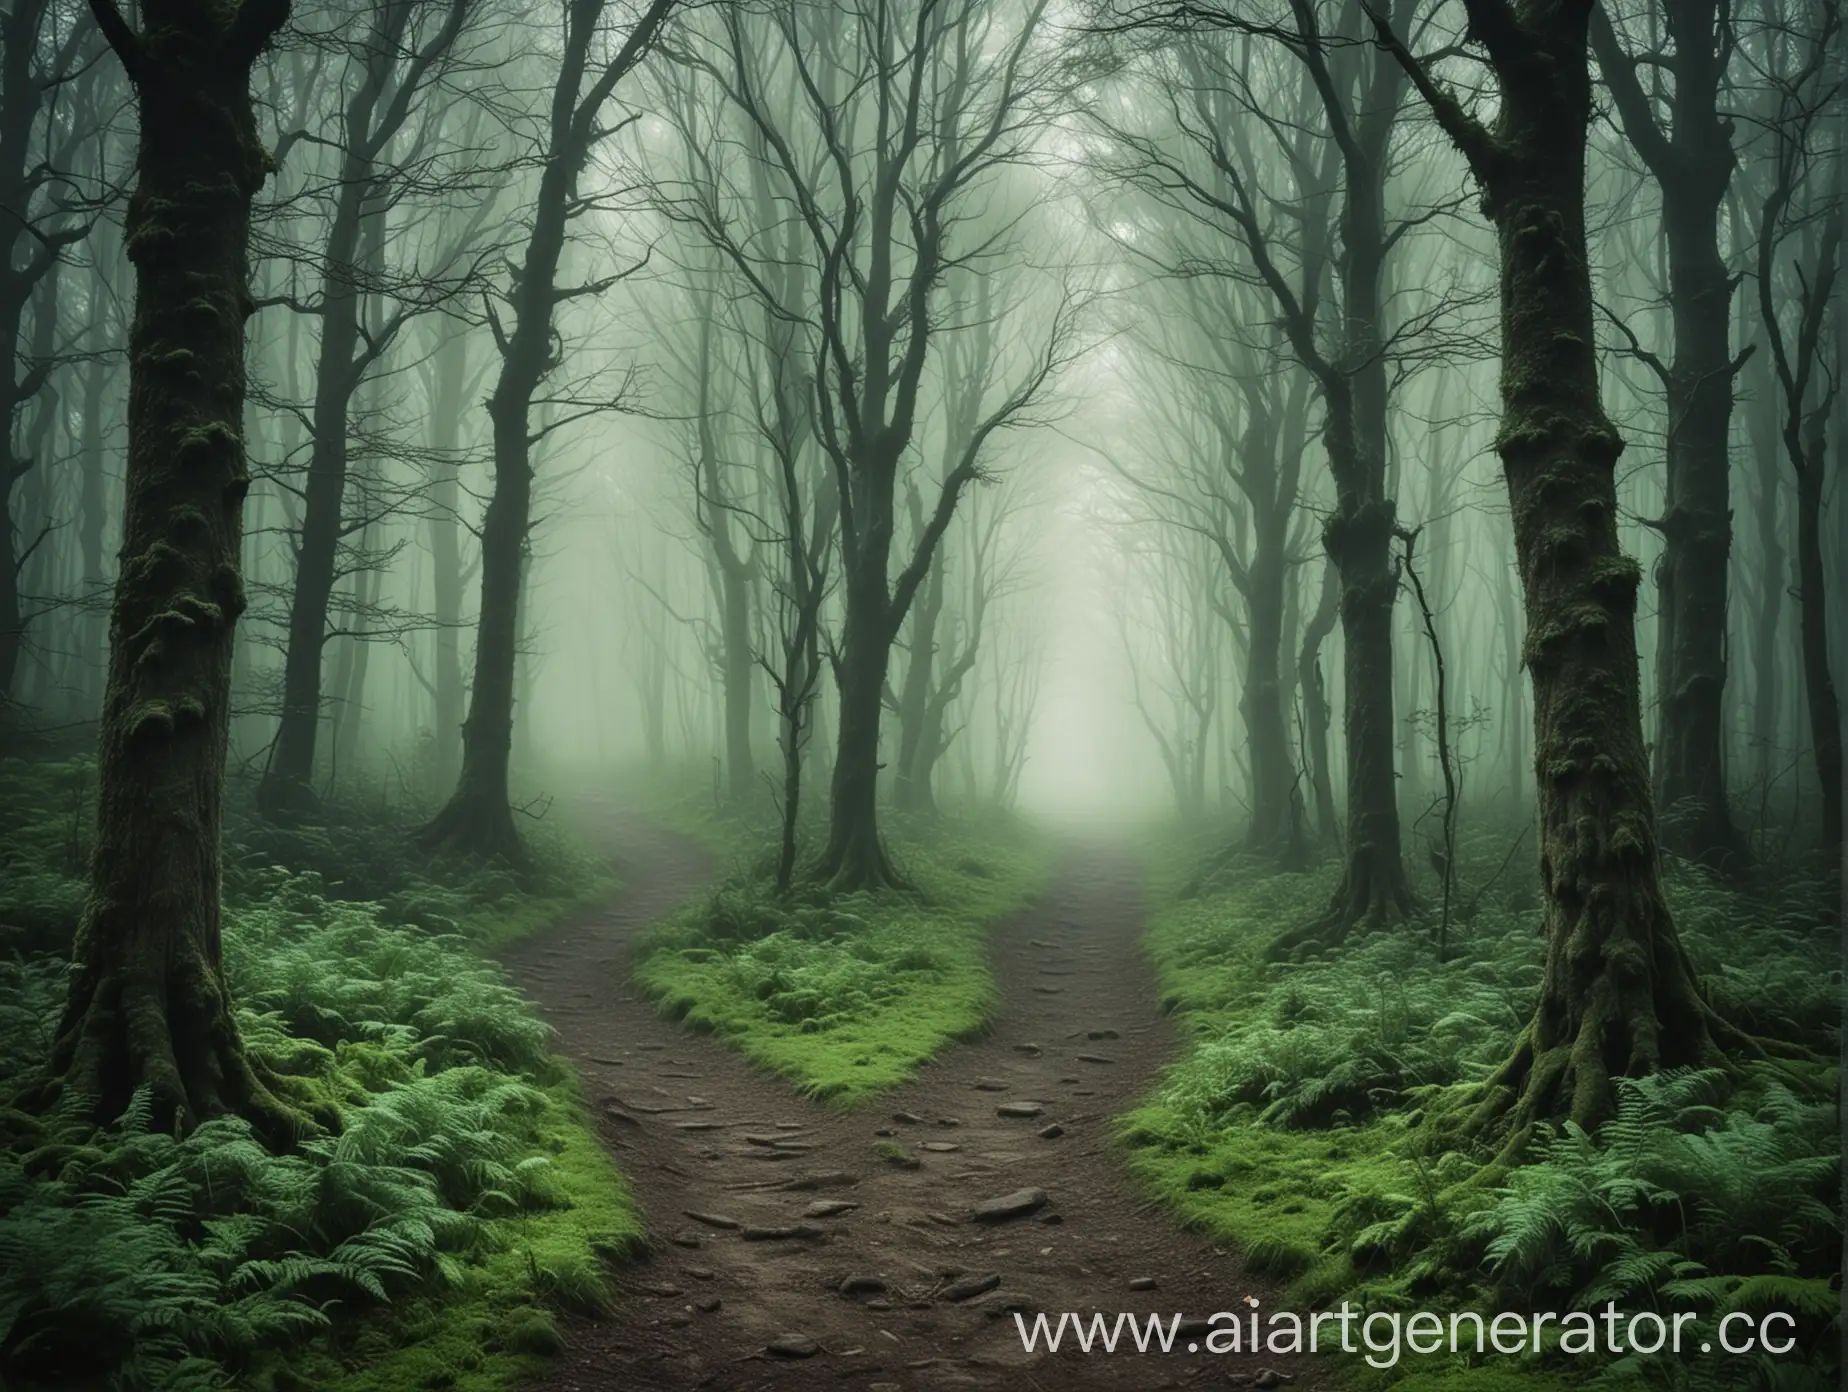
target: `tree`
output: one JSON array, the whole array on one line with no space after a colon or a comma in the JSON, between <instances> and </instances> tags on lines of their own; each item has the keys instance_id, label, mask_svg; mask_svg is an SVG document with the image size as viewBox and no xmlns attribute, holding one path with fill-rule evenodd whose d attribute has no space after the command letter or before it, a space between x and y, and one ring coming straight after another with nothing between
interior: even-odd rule
<instances>
[{"instance_id":1,"label":"tree","mask_svg":"<svg viewBox=\"0 0 1848 1392\"><path fill-rule=\"evenodd\" d=\"M1667 416L1666 503L1656 526L1665 544L1657 575L1660 597L1657 667L1658 713L1656 788L1666 846L1715 868L1741 869L1749 854L1729 809L1724 753L1728 581L1731 544L1730 433L1735 379L1746 358L1730 351L1732 280L1720 243L1720 216L1735 166L1730 120L1720 110L1721 90L1734 44L1726 7L1720 0L1662 0L1662 16L1673 53L1632 56L1601 6L1593 8L1590 39L1624 131L1659 186L1668 254L1673 353L1668 363L1632 339L1632 352L1655 371L1665 388ZM1653 99L1638 77L1643 62L1673 75L1673 95Z\"/></svg>"},{"instance_id":2,"label":"tree","mask_svg":"<svg viewBox=\"0 0 1848 1392\"><path fill-rule=\"evenodd\" d=\"M803 315L812 330L816 434L836 480L843 621L834 664L839 705L828 840L817 866L819 875L843 890L896 883L878 826L879 743L891 650L964 490L979 477L992 436L1022 422L1069 354L1072 319L1069 297L1058 306L1028 365L979 419L951 468L929 488L924 525L893 573L900 479L909 470L925 378L939 335L957 330L957 307L944 287L951 272L991 273L1020 255L1008 235L1017 216L991 232L978 225L1007 168L1028 161L1057 78L1039 43L1044 0L1012 10L961 0L862 0L847 6L778 0L762 7L736 6L721 10L718 59L694 58L718 82L762 141L782 214L801 227L819 294ZM706 235L765 300L764 248L734 236L729 207L700 209Z\"/></svg>"},{"instance_id":3,"label":"tree","mask_svg":"<svg viewBox=\"0 0 1848 1392\"><path fill-rule=\"evenodd\" d=\"M271 167L256 130L250 87L251 67L287 16L286 0L249 0L235 8L191 0L144 0L136 31L109 0L92 0L93 15L133 85L139 103L141 140L125 233L138 284L130 338L130 437L120 571L113 600L110 667L100 730L97 831L89 893L77 934L70 991L51 1054L51 1070L65 1090L94 1099L100 1117L114 1117L139 1087L149 1089L158 1128L235 1111L272 1139L284 1139L309 1123L277 1093L243 1047L227 995L220 954L220 826L234 628L245 601L238 560L247 477L243 436L245 322L252 312L247 249L251 203Z\"/></svg>"},{"instance_id":4,"label":"tree","mask_svg":"<svg viewBox=\"0 0 1848 1392\"><path fill-rule=\"evenodd\" d=\"M1413 902L1402 856L1394 757L1392 614L1399 585L1391 557L1397 507L1387 488L1389 365L1395 337L1386 324L1384 279L1391 250L1420 218L1391 222L1386 214L1388 163L1404 87L1399 68L1383 53L1361 48L1355 34L1327 33L1316 0L1291 0L1275 22L1222 7L1180 6L1158 0L1129 10L1112 28L1176 33L1189 74L1168 89L1175 122L1204 162L1210 178L1144 141L1135 150L1177 202L1219 222L1249 255L1253 277L1271 298L1294 355L1315 378L1325 413L1323 439L1337 495L1324 529L1324 546L1340 574L1347 810L1344 873L1325 916L1282 935L1272 949L1280 954L1337 937L1359 922L1388 922L1408 914ZM1240 128L1225 124L1227 98L1283 143L1292 134L1273 119L1247 64L1229 57L1227 35L1245 35L1275 43L1299 64L1340 167L1337 333L1325 342L1316 304L1320 283L1293 284L1285 249L1264 218L1267 191L1257 183ZM1410 15L1410 0L1400 0L1395 14Z\"/></svg>"},{"instance_id":5,"label":"tree","mask_svg":"<svg viewBox=\"0 0 1848 1392\"><path fill-rule=\"evenodd\" d=\"M46 0L17 0L0 19L0 348L8 357L0 379L0 708L10 702L26 641L28 621L20 574L46 533L21 539L12 490L38 466L34 451L15 448L15 431L22 409L45 389L58 362L47 347L56 324L54 287L64 251L89 233L90 217L62 206L70 175L50 153L63 151L69 139L52 140L42 128L54 96L79 74L83 45L92 37L86 26L72 22L61 29L59 8ZM35 296L42 296L34 316L37 351L19 341Z\"/></svg>"},{"instance_id":6,"label":"tree","mask_svg":"<svg viewBox=\"0 0 1848 1392\"><path fill-rule=\"evenodd\" d=\"M1471 113L1448 82L1406 48L1393 19L1370 10L1381 48L1399 63L1476 178L1501 251L1501 423L1496 442L1510 503L1527 623L1525 658L1532 684L1546 959L1539 1001L1511 1056L1488 1081L1468 1125L1482 1128L1512 1112L1511 1148L1522 1146L1534 1122L1565 1117L1590 1130L1615 1112L1616 1078L1715 1062L1721 1041L1740 1039L1702 1000L1663 895L1649 770L1643 740L1635 627L1639 566L1619 547L1614 468L1624 443L1601 405L1585 213L1585 161L1592 110L1588 32L1594 0L1466 0L1467 41L1483 49L1494 80L1496 114L1490 126Z\"/></svg>"},{"instance_id":7,"label":"tree","mask_svg":"<svg viewBox=\"0 0 1848 1392\"><path fill-rule=\"evenodd\" d=\"M561 416L536 434L532 418L536 393L561 362L554 317L560 303L608 288L616 276L579 286L559 286L558 278L572 220L598 203L580 197L578 183L596 145L610 133L601 114L621 81L646 57L676 7L677 0L649 0L614 53L598 63L592 55L603 24L607 0L564 0L563 50L545 127L526 246L504 297L505 311L489 306L501 366L487 406L492 429L493 486L480 529L480 605L469 710L463 726L463 761L456 788L422 834L424 845L523 861L509 793L520 600L534 493L533 446L565 418Z\"/></svg>"},{"instance_id":8,"label":"tree","mask_svg":"<svg viewBox=\"0 0 1848 1392\"><path fill-rule=\"evenodd\" d=\"M1819 218L1792 205L1811 171L1823 117L1840 96L1830 69L1840 31L1840 9L1834 0L1823 0L1794 69L1776 81L1777 103L1771 126L1773 179L1759 218L1755 261L1760 315L1782 401L1780 440L1796 481L1796 572L1803 681L1821 797L1820 844L1827 855L1836 856L1843 844L1843 771L1841 710L1830 668L1827 610L1828 579L1822 537L1828 428L1840 388L1841 363L1827 364L1825 331L1838 275L1843 231L1843 187L1839 172ZM1812 234L1809 255L1795 267L1794 326L1787 330L1776 306L1777 258L1794 229L1800 223Z\"/></svg>"},{"instance_id":9,"label":"tree","mask_svg":"<svg viewBox=\"0 0 1848 1392\"><path fill-rule=\"evenodd\" d=\"M311 782L322 715L323 662L341 538L357 529L345 515L353 397L409 317L424 305L408 294L390 316L376 314L385 288L383 218L409 176L385 156L449 57L469 11L468 0L448 0L426 34L417 25L427 0L379 0L348 66L355 76L345 89L339 125L340 152L321 268L322 294L312 309L321 332L311 416L310 449L289 614L281 716L274 751L259 788L258 805L273 819L288 820L315 806ZM369 308L378 322L367 324Z\"/></svg>"}]
</instances>

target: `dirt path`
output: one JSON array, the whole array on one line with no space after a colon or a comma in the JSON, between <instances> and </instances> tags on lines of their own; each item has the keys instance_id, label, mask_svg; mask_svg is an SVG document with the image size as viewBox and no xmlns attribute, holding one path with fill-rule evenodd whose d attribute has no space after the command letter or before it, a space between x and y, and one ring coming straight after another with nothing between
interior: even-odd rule
<instances>
[{"instance_id":1,"label":"dirt path","mask_svg":"<svg viewBox=\"0 0 1848 1392\"><path fill-rule=\"evenodd\" d=\"M697 890L712 872L706 855L685 839L605 816L628 890L613 905L519 947L507 964L562 1035L561 1049L580 1064L605 1137L635 1189L657 1249L653 1258L623 1273L624 1300L616 1316L572 1328L569 1348L541 1385L549 1392L840 1388L868 1392L1004 1389L1008 1392L1281 1385L1317 1389L1333 1385L1314 1361L1182 1351L1204 1335L1185 1327L1172 1355L1100 1352L1025 1353L1011 1313L1023 1307L1049 1312L1207 1315L1246 1308L1247 1295L1278 1309L1277 1292L1244 1277L1236 1260L1154 1212L1130 1185L1108 1140L1108 1121L1140 1097L1174 1044L1137 945L1141 916L1138 876L1130 858L1106 844L1074 844L1044 899L996 931L993 958L1005 1000L990 1035L948 1051L906 1086L849 1114L804 1099L719 1045L666 1024L627 984L626 947L635 932ZM974 1206L1024 1189L1045 1193L1036 1210L992 1223L972 1220ZM880 1154L879 1146L902 1145L918 1165L907 1169Z\"/></svg>"}]
</instances>

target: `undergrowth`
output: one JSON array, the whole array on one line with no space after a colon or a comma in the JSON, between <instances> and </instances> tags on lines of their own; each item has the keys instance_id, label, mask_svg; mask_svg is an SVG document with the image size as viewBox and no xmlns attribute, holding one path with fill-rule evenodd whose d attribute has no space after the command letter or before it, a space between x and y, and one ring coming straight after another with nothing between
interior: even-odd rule
<instances>
[{"instance_id":1,"label":"undergrowth","mask_svg":"<svg viewBox=\"0 0 1848 1392\"><path fill-rule=\"evenodd\" d=\"M1812 1049L1813 1063L1743 1069L1741 1076L1684 1072L1624 1083L1617 1117L1592 1136L1570 1126L1544 1137L1520 1167L1484 1182L1486 1156L1434 1149L1419 1124L1425 1107L1448 1089L1473 1083L1506 1058L1537 997L1543 950L1534 870L1502 866L1512 837L1477 831L1459 851L1466 921L1453 926L1454 959L1438 963L1428 924L1366 934L1303 964L1269 964L1263 950L1283 929L1312 917L1330 897L1333 869L1275 876L1236 866L1185 898L1186 857L1168 849L1155 873L1167 903L1147 934L1167 1009L1178 1014L1193 1046L1123 1126L1135 1172L1176 1214L1240 1248L1249 1267L1286 1285L1297 1308L1348 1301L1375 1310L1578 1311L1695 1312L1708 1338L1725 1312L1787 1310L1797 1319L1798 1351L1788 1356L1568 1358L1553 1351L1511 1359L1408 1357L1389 1373L1361 1368L1361 1378L1419 1389L1482 1388L1501 1375L1533 1387L1577 1382L1673 1389L1834 1387L1832 1318L1839 1307L1839 1141L1833 1097L1838 952L1824 886L1793 871L1743 891L1675 863L1667 880L1676 921L1710 998L1735 1021Z\"/></svg>"},{"instance_id":2,"label":"undergrowth","mask_svg":"<svg viewBox=\"0 0 1848 1392\"><path fill-rule=\"evenodd\" d=\"M342 1129L275 1156L236 1118L209 1120L182 1139L149 1130L144 1098L107 1128L89 1123L77 1098L46 1117L5 1114L13 1145L0 1154L0 1385L15 1387L342 1389L348 1392L437 1387L489 1392L532 1372L559 1346L558 1315L607 1303L606 1259L637 1248L643 1235L626 1190L587 1124L574 1076L550 1051L550 1031L479 949L593 891L595 868L557 841L551 880L521 886L485 875L445 888L440 867L409 868L404 826L379 815L270 836L235 820L228 835L224 960L246 1047L340 1109ZM0 810L5 878L0 910L13 950L0 964L0 1070L25 1078L44 1060L69 971L60 954L19 950L36 937L67 941L81 890L86 832L76 797L65 827L51 814L84 778L82 766L8 766Z\"/></svg>"},{"instance_id":3,"label":"undergrowth","mask_svg":"<svg viewBox=\"0 0 1848 1392\"><path fill-rule=\"evenodd\" d=\"M785 1077L812 1095L851 1106L901 1082L948 1043L982 1029L996 1000L985 949L988 927L1027 902L1042 884L1050 866L1045 848L1015 824L922 821L901 827L896 849L909 889L842 895L801 883L787 899L779 898L763 865L741 867L717 888L651 929L638 948L637 984L669 1017L717 1035L755 1062Z\"/></svg>"}]
</instances>

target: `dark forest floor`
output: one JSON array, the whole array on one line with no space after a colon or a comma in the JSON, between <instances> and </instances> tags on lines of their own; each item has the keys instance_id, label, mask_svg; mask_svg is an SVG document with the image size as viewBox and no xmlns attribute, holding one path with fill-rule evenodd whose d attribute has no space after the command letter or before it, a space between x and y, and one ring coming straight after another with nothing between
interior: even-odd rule
<instances>
[{"instance_id":1,"label":"dark forest floor","mask_svg":"<svg viewBox=\"0 0 1848 1392\"><path fill-rule=\"evenodd\" d=\"M805 1098L720 1045L664 1020L627 979L633 936L708 882L711 859L695 842L607 809L587 809L583 832L613 847L625 890L615 902L520 944L505 962L560 1034L559 1049L579 1067L600 1131L632 1185L649 1230L653 1255L619 1274L623 1297L614 1315L569 1327L567 1350L537 1386L553 1392L660 1389L1045 1389L1050 1392L1257 1384L1320 1390L1335 1385L1326 1364L1205 1352L1205 1336L1183 1333L1172 1355L1092 1352L1024 1353L1012 1311L1171 1315L1280 1308L1275 1288L1245 1276L1236 1257L1176 1228L1134 1188L1110 1139L1110 1120L1137 1102L1180 1041L1157 1011L1155 985L1138 943L1142 919L1140 870L1130 853L1105 843L1073 843L1043 900L997 928L991 944L1002 1004L987 1035L948 1050L908 1084L851 1111ZM971 1220L976 1204L1031 1187L1048 1196L1037 1212L990 1224ZM1003 1118L999 1107L1035 1103L1038 1116Z\"/></svg>"}]
</instances>

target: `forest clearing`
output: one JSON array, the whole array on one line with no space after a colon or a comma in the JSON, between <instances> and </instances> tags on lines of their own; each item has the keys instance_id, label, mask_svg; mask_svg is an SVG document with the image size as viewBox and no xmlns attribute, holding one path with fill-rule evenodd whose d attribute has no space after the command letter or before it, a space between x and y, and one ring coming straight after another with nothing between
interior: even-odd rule
<instances>
[{"instance_id":1,"label":"forest clearing","mask_svg":"<svg viewBox=\"0 0 1848 1392\"><path fill-rule=\"evenodd\" d=\"M1143 1392L1228 1386L1318 1392L1811 1392L1845 1386L1843 614L1848 60L1840 0L74 0L4 0L0 54L0 1118L0 1387L30 1392L807 1392Z\"/></svg>"}]
</instances>

